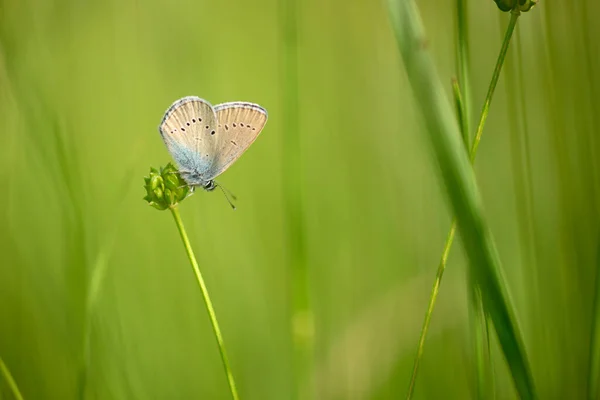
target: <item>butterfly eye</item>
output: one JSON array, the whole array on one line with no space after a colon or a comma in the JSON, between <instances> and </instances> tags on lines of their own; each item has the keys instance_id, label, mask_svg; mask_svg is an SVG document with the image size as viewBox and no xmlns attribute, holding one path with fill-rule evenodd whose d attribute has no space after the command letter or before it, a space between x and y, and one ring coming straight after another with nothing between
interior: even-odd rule
<instances>
[{"instance_id":1,"label":"butterfly eye","mask_svg":"<svg viewBox=\"0 0 600 400\"><path fill-rule=\"evenodd\" d=\"M229 128L227 124L225 126L226 131L227 130L229 129Z\"/></svg>"},{"instance_id":2,"label":"butterfly eye","mask_svg":"<svg viewBox=\"0 0 600 400\"><path fill-rule=\"evenodd\" d=\"M195 123L197 121L194 119L192 119L192 122Z\"/></svg>"},{"instance_id":3,"label":"butterfly eye","mask_svg":"<svg viewBox=\"0 0 600 400\"><path fill-rule=\"evenodd\" d=\"M214 135L215 133L214 129L212 132L211 130L211 135Z\"/></svg>"},{"instance_id":4,"label":"butterfly eye","mask_svg":"<svg viewBox=\"0 0 600 400\"><path fill-rule=\"evenodd\" d=\"M244 127L244 124L242 123L239 124L241 125L239 126Z\"/></svg>"}]
</instances>

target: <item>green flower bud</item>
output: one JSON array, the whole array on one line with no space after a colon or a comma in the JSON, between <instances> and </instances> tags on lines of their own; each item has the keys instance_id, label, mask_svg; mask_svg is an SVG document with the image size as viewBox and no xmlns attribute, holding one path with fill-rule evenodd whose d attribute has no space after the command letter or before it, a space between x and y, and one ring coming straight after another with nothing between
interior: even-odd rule
<instances>
[{"instance_id":1,"label":"green flower bud","mask_svg":"<svg viewBox=\"0 0 600 400\"><path fill-rule=\"evenodd\" d=\"M497 3L496 4L501 11L506 12L512 10L515 6L517 0L493 0Z\"/></svg>"},{"instance_id":2,"label":"green flower bud","mask_svg":"<svg viewBox=\"0 0 600 400\"><path fill-rule=\"evenodd\" d=\"M151 167L149 176L144 178L146 193L145 200L153 207L159 210L164 210L174 206L193 193L193 189L182 179L177 169L169 162L165 167L161 167L160 171Z\"/></svg>"},{"instance_id":3,"label":"green flower bud","mask_svg":"<svg viewBox=\"0 0 600 400\"><path fill-rule=\"evenodd\" d=\"M494 0L499 9L506 12L513 10L517 10L521 12L526 12L530 10L533 6L537 4L538 0Z\"/></svg>"},{"instance_id":4,"label":"green flower bud","mask_svg":"<svg viewBox=\"0 0 600 400\"><path fill-rule=\"evenodd\" d=\"M519 7L520 11L525 12L529 11L531 8L537 4L539 0L521 0L520 5Z\"/></svg>"}]
</instances>

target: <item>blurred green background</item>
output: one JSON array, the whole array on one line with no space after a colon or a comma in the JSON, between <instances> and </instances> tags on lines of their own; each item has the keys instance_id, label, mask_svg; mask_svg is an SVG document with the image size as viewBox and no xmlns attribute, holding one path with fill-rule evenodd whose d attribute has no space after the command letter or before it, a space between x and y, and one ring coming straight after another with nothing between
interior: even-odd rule
<instances>
[{"instance_id":1,"label":"blurred green background","mask_svg":"<svg viewBox=\"0 0 600 400\"><path fill-rule=\"evenodd\" d=\"M165 110L177 98L194 94L216 103L235 100L257 102L269 111L269 123L251 149L219 179L240 198L233 213L220 193L199 191L179 207L218 314L241 399L402 399L407 389L420 330L451 216L413 101L383 3L369 0L243 1L0 1L0 228L0 354L26 399L229 399L227 384L202 299L171 216L145 205L142 177L171 159L156 129ZM487 218L496 239L540 399L586 399L589 369L599 248L600 175L600 2L543 2L520 18L491 110L475 167ZM433 319L415 392L415 399L462 399L475 397L474 360L466 290L465 261L459 238L452 252ZM491 1L468 1L474 121L480 111L508 19ZM440 76L449 84L455 74L456 3L418 1ZM497 399L515 398L507 367L494 343L493 361ZM294 336L312 345L305 369L295 367ZM297 22L297 62L286 53L290 14ZM294 296L307 288L310 312L297 324ZM294 101L289 68L297 70L297 120L285 108ZM0 378L0 399L13 398L4 377Z\"/></svg>"}]
</instances>

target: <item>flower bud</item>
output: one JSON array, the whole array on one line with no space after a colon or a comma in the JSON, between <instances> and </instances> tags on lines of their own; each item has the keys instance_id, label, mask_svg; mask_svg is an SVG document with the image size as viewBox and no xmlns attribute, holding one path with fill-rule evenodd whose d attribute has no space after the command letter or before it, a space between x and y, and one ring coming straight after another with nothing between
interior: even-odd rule
<instances>
[{"instance_id":1,"label":"flower bud","mask_svg":"<svg viewBox=\"0 0 600 400\"><path fill-rule=\"evenodd\" d=\"M169 162L165 167L161 167L160 171L151 167L149 176L144 178L145 186L147 194L144 198L151 206L159 210L164 210L174 206L193 193L193 189L182 179L177 169Z\"/></svg>"},{"instance_id":2,"label":"flower bud","mask_svg":"<svg viewBox=\"0 0 600 400\"><path fill-rule=\"evenodd\" d=\"M533 6L537 4L538 0L494 0L499 9L506 12L513 10L517 10L521 12L526 12L530 10Z\"/></svg>"}]
</instances>

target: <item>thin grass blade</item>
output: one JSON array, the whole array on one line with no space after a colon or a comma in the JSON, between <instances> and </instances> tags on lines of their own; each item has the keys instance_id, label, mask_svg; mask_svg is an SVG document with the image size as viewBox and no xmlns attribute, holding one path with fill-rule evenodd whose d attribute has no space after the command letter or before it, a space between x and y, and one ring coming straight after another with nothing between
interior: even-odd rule
<instances>
[{"instance_id":1,"label":"thin grass blade","mask_svg":"<svg viewBox=\"0 0 600 400\"><path fill-rule=\"evenodd\" d=\"M425 132L437 160L450 204L457 219L458 225L470 263L470 273L475 282L480 286L485 311L491 318L503 352L509 366L516 389L523 400L536 398L535 391L527 357L514 311L509 299L507 287L501 276L500 261L491 233L484 218L481 198L478 191L474 174L458 128L452 108L444 94L443 88L427 48L427 41L416 5L410 0L389 0L390 17L407 75L426 126Z\"/></svg>"}]
</instances>

